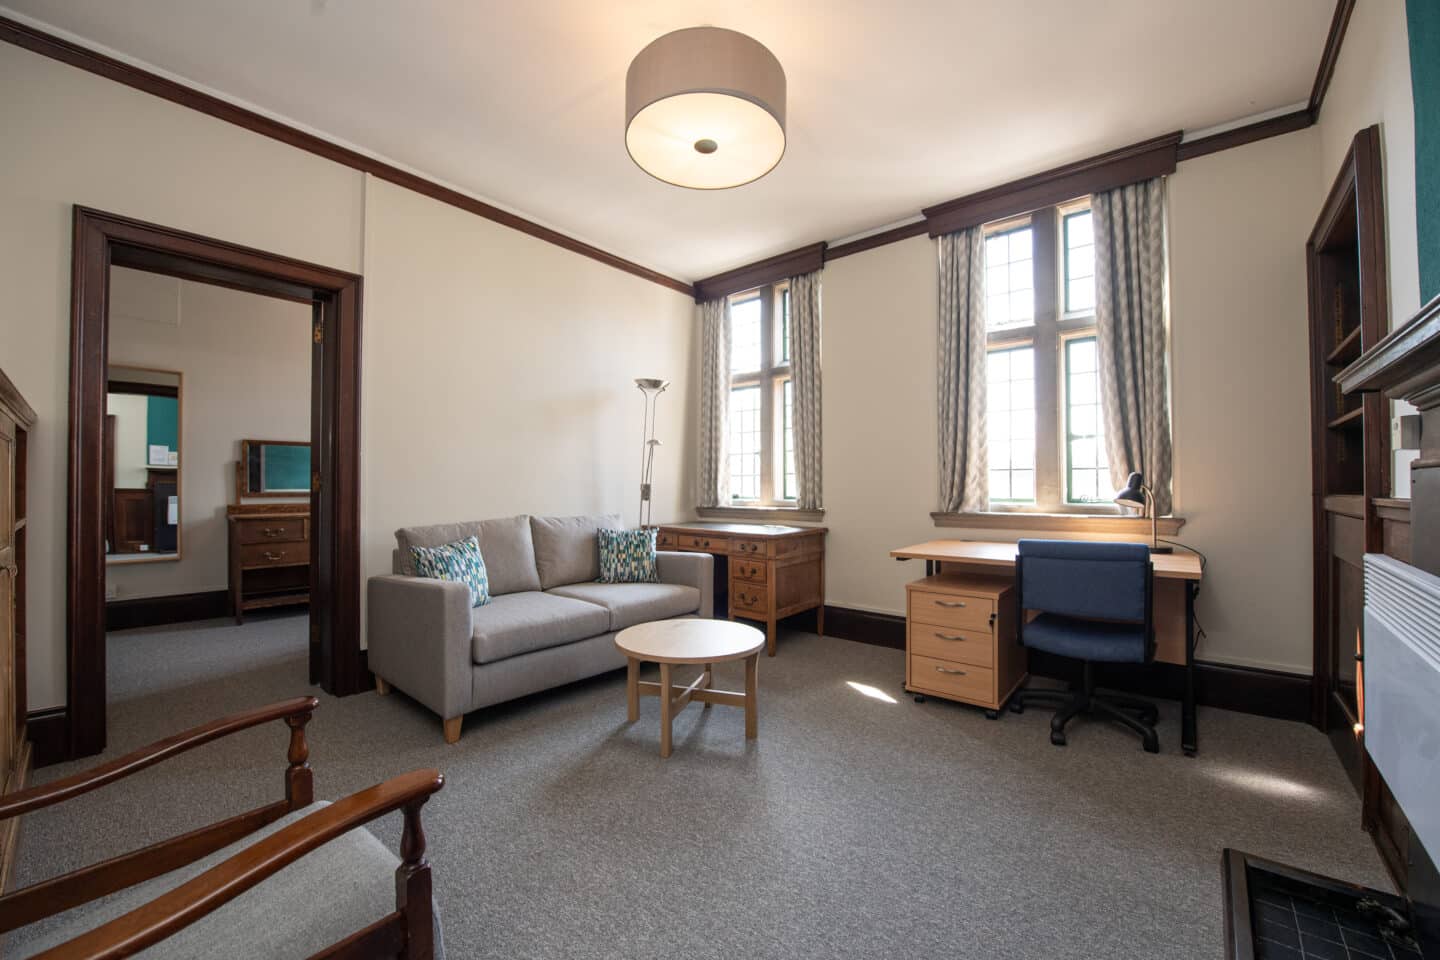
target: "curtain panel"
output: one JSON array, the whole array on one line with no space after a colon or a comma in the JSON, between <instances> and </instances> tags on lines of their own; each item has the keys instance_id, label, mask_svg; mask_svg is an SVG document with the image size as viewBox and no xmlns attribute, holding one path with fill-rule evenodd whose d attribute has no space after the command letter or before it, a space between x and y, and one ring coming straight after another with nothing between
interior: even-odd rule
<instances>
[{"instance_id":1,"label":"curtain panel","mask_svg":"<svg viewBox=\"0 0 1440 960\"><path fill-rule=\"evenodd\" d=\"M1121 489L1130 471L1140 471L1154 494L1156 516L1172 514L1172 460L1167 353L1168 308L1163 178L1154 179L1095 194L1092 199L1096 289L1096 314L1099 380L1105 423L1105 441L1113 487Z\"/></svg>"},{"instance_id":2,"label":"curtain panel","mask_svg":"<svg viewBox=\"0 0 1440 960\"><path fill-rule=\"evenodd\" d=\"M823 507L822 487L821 364L821 271L817 271L790 278L790 307L793 426L797 487L797 508L807 510L817 510Z\"/></svg>"},{"instance_id":3,"label":"curtain panel","mask_svg":"<svg viewBox=\"0 0 1440 960\"><path fill-rule=\"evenodd\" d=\"M980 512L988 509L988 462L986 428L987 344L984 304L984 228L976 226L938 237L939 277L938 383L939 443L939 511L944 512Z\"/></svg>"},{"instance_id":4,"label":"curtain panel","mask_svg":"<svg viewBox=\"0 0 1440 960\"><path fill-rule=\"evenodd\" d=\"M730 500L727 444L728 436L728 405L730 389L730 334L727 301L724 297L701 303L700 414L697 505L701 507L716 507L729 504Z\"/></svg>"}]
</instances>

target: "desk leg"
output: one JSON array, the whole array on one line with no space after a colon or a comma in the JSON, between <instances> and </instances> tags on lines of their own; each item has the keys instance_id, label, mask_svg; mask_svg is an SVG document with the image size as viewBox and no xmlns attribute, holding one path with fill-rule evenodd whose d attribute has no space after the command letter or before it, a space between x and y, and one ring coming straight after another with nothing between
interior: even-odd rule
<instances>
[{"instance_id":1,"label":"desk leg","mask_svg":"<svg viewBox=\"0 0 1440 960\"><path fill-rule=\"evenodd\" d=\"M1186 607L1185 670L1185 685L1182 712L1182 750L1186 756L1194 757L1198 750L1198 740L1195 680L1196 672L1195 664L1196 628L1194 605L1197 585L1194 581L1186 581L1185 587Z\"/></svg>"}]
</instances>

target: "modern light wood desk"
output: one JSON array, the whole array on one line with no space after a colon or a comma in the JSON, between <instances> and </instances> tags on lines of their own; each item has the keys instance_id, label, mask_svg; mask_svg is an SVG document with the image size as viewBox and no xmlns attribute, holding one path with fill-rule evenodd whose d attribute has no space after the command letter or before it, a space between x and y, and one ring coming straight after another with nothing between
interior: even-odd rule
<instances>
[{"instance_id":1,"label":"modern light wood desk","mask_svg":"<svg viewBox=\"0 0 1440 960\"><path fill-rule=\"evenodd\" d=\"M1192 757L1198 749L1197 734L1194 654L1197 633L1195 619L1194 602L1202 575L1202 566L1198 557L1190 553L1152 554L1154 577L1154 611L1156 634L1156 660L1183 666L1185 678L1182 705L1182 750ZM1019 546L1013 542L934 540L890 551L890 556L900 561L925 560L927 576L942 572L1013 574Z\"/></svg>"}]
</instances>

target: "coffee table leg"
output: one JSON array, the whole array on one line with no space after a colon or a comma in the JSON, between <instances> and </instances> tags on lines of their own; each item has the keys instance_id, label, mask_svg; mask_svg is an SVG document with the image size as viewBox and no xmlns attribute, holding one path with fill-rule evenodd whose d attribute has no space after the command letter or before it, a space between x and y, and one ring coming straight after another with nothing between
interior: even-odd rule
<instances>
[{"instance_id":1,"label":"coffee table leg","mask_svg":"<svg viewBox=\"0 0 1440 960\"><path fill-rule=\"evenodd\" d=\"M746 739L755 739L758 733L757 702L757 678L759 653L747 657L745 663L746 682L745 707Z\"/></svg>"},{"instance_id":2,"label":"coffee table leg","mask_svg":"<svg viewBox=\"0 0 1440 960\"><path fill-rule=\"evenodd\" d=\"M638 684L639 662L635 657L627 658L627 714L628 722L633 723L639 719L639 691Z\"/></svg>"},{"instance_id":3,"label":"coffee table leg","mask_svg":"<svg viewBox=\"0 0 1440 960\"><path fill-rule=\"evenodd\" d=\"M702 687L707 690L713 688L714 680L713 674L714 666L713 662L704 664L705 678ZM703 704L703 709L708 710L714 705L710 702L706 700Z\"/></svg>"},{"instance_id":4,"label":"coffee table leg","mask_svg":"<svg viewBox=\"0 0 1440 960\"><path fill-rule=\"evenodd\" d=\"M673 709L671 683L672 677L672 664L661 662L660 667L661 736L660 752L661 758L668 758L672 751L672 729Z\"/></svg>"}]
</instances>

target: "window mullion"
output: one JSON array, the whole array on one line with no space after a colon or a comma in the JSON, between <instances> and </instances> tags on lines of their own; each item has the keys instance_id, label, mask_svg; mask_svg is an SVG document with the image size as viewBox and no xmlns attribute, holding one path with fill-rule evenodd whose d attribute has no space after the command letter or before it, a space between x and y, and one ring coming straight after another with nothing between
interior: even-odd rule
<instances>
[{"instance_id":1,"label":"window mullion","mask_svg":"<svg viewBox=\"0 0 1440 960\"><path fill-rule=\"evenodd\" d=\"M773 455L775 434L774 369L775 352L773 287L768 285L761 289L760 297L761 313L761 370L759 380L762 387L760 393L761 415L761 456L760 499L763 504L775 504L774 489L774 459Z\"/></svg>"},{"instance_id":2,"label":"window mullion","mask_svg":"<svg viewBox=\"0 0 1440 960\"><path fill-rule=\"evenodd\" d=\"M1059 354L1060 347L1059 330L1060 307L1059 292L1058 222L1054 207L1037 211L1032 215L1034 270L1034 343L1036 426L1036 507L1042 510L1057 511L1064 503L1063 460L1060 431Z\"/></svg>"}]
</instances>

